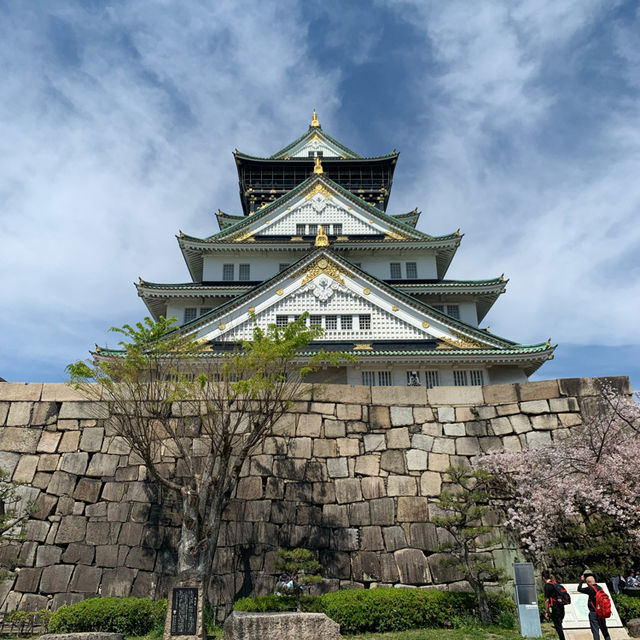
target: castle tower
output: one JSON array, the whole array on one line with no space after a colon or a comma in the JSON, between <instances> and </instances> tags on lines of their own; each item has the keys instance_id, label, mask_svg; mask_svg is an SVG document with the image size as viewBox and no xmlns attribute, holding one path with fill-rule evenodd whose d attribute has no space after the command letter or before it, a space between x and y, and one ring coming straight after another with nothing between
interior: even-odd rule
<instances>
[{"instance_id":1,"label":"castle tower","mask_svg":"<svg viewBox=\"0 0 640 640\"><path fill-rule=\"evenodd\" d=\"M153 317L177 317L183 331L210 342L212 350L252 336L253 313L259 326L274 323L283 326L307 310L310 323L322 325L325 334L312 346L358 353L358 361L322 374L326 382L374 385L477 385L523 381L552 356L555 347L548 342L526 346L489 333L478 326L507 285L503 277L467 281L445 279L447 271L462 238L459 232L434 237L416 229L421 212L386 213L398 153L365 159L324 132L315 111L306 133L267 159L235 152L243 214L232 215L218 211L219 232L203 239L179 233L178 242L193 281L181 284L162 284L142 281L135 285Z\"/></svg>"}]
</instances>

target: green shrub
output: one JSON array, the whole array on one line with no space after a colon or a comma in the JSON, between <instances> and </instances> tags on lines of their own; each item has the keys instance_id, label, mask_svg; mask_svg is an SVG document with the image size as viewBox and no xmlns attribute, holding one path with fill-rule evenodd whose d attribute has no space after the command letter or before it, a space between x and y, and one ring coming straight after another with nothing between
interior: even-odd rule
<instances>
[{"instance_id":1,"label":"green shrub","mask_svg":"<svg viewBox=\"0 0 640 640\"><path fill-rule=\"evenodd\" d=\"M622 594L612 594L615 605L623 624L625 624L630 620L636 618L640 618L640 598L635 597Z\"/></svg>"},{"instance_id":2,"label":"green shrub","mask_svg":"<svg viewBox=\"0 0 640 640\"><path fill-rule=\"evenodd\" d=\"M166 614L166 600L154 602L146 598L127 598L106 597L88 599L75 604L60 607L52 616L49 622L49 632L54 633L85 632L93 631L122 633L133 636L143 636L163 622Z\"/></svg>"},{"instance_id":3,"label":"green shrub","mask_svg":"<svg viewBox=\"0 0 640 640\"><path fill-rule=\"evenodd\" d=\"M22 628L31 627L47 626L52 615L51 611L44 609L33 611L21 611L23 610L8 611L4 616L4 623L11 624Z\"/></svg>"},{"instance_id":4,"label":"green shrub","mask_svg":"<svg viewBox=\"0 0 640 640\"><path fill-rule=\"evenodd\" d=\"M313 597L303 597L302 610L322 612L340 624L342 633L402 631L413 628L466 626L472 622L478 623L477 600L475 594L413 589L378 588L344 590ZM245 611L285 611L295 609L295 599L271 595L259 598L245 598L234 604L234 609ZM503 626L513 626L515 619L515 606L510 598L489 594L489 601L492 619Z\"/></svg>"}]
</instances>

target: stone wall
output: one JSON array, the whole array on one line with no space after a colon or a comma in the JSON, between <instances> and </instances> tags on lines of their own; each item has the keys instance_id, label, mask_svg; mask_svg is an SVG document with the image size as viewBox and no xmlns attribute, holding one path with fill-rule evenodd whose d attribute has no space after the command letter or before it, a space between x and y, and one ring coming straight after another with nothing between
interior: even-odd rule
<instances>
[{"instance_id":1,"label":"stone wall","mask_svg":"<svg viewBox=\"0 0 640 640\"><path fill-rule=\"evenodd\" d=\"M482 452L503 447L513 450L547 444L581 421L580 407L597 393L594 379L568 379L482 387L367 387L331 385L309 390L309 400L297 403L273 437L268 438L244 468L235 497L224 516L215 566L215 598L225 607L237 596L270 592L275 583L274 555L279 546L317 549L324 567L325 589L399 583L453 589L466 588L452 569L442 566L436 550L442 539L428 517L443 484L442 472L452 463L466 463ZM53 607L96 595L166 595L166 576L174 572L177 530L172 496L147 482L147 473L121 439L110 432L107 407L83 401L79 394L65 385L0 383L0 464L20 486L23 498L34 502L38 510L27 523L25 541L1 549L4 559L18 558L16 578L0 585L0 607L31 609ZM628 378L609 379L622 393L630 393ZM494 558L505 565L513 558L513 552L494 550ZM182 466L166 451L166 460L179 476Z\"/></svg>"}]
</instances>

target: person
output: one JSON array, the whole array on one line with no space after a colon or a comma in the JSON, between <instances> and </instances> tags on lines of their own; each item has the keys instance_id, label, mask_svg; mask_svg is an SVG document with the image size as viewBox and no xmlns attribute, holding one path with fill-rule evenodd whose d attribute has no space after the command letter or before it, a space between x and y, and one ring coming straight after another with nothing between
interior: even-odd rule
<instances>
[{"instance_id":1,"label":"person","mask_svg":"<svg viewBox=\"0 0 640 640\"><path fill-rule=\"evenodd\" d=\"M625 579L625 586L628 588L637 588L638 586L638 582L637 578L633 569L631 569L627 572L627 576Z\"/></svg>"},{"instance_id":2,"label":"person","mask_svg":"<svg viewBox=\"0 0 640 640\"><path fill-rule=\"evenodd\" d=\"M565 637L562 625L565 614L565 609L564 604L559 597L557 585L553 579L551 574L548 570L544 570L541 575L544 581L545 618L552 621L558 636L559 640L565 640Z\"/></svg>"},{"instance_id":3,"label":"person","mask_svg":"<svg viewBox=\"0 0 640 640\"><path fill-rule=\"evenodd\" d=\"M581 576L577 591L586 594L588 597L589 622L593 640L599 640L601 631L605 640L611 640L606 624L606 620L598 616L596 608L596 599L597 589L602 589L596 583L594 574L586 569Z\"/></svg>"}]
</instances>

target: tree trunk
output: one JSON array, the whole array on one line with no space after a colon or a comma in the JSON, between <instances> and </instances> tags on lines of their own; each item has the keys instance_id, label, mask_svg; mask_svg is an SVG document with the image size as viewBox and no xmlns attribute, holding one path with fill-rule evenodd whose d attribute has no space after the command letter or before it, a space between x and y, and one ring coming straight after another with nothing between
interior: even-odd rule
<instances>
[{"instance_id":1,"label":"tree trunk","mask_svg":"<svg viewBox=\"0 0 640 640\"><path fill-rule=\"evenodd\" d=\"M483 625L490 625L492 621L491 614L488 601L487 594L482 583L474 581L472 585L476 594L478 603L480 619Z\"/></svg>"}]
</instances>

